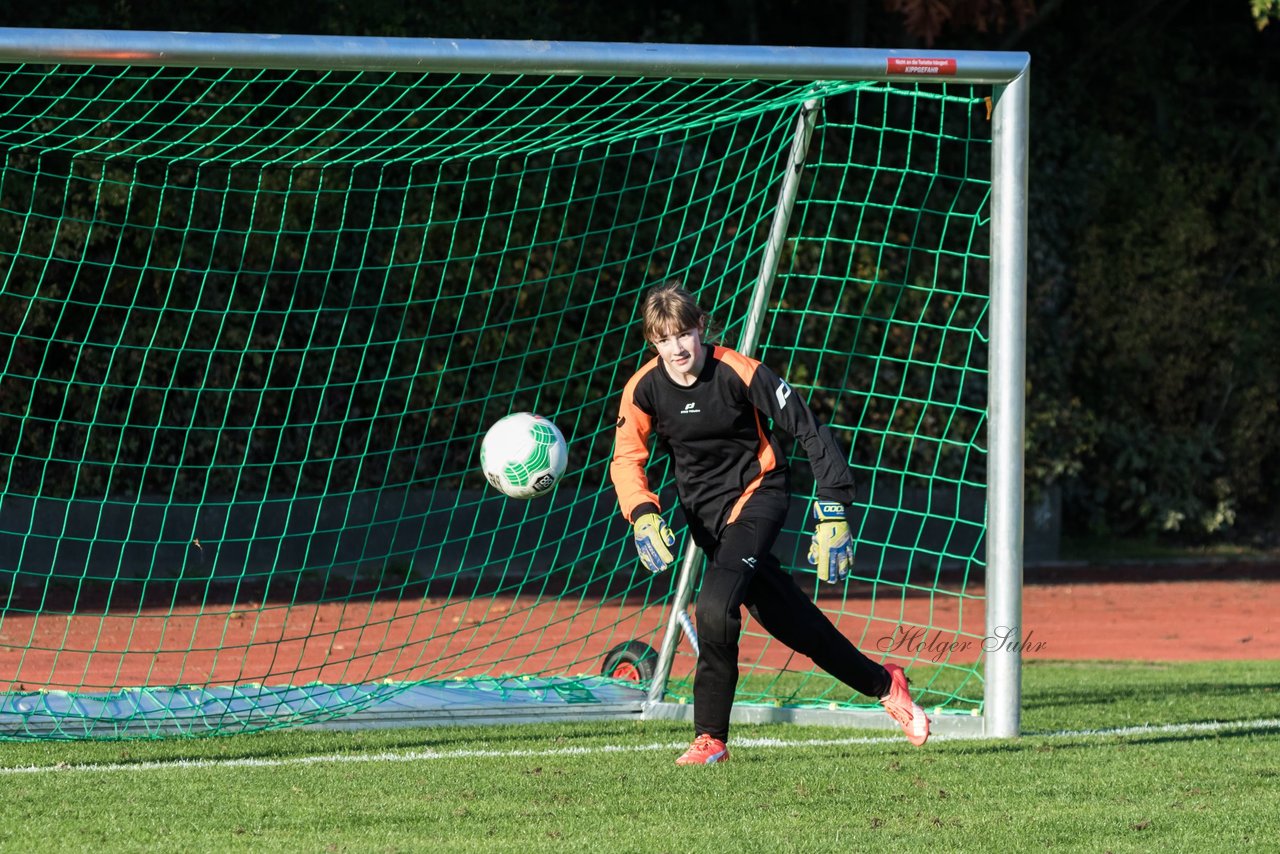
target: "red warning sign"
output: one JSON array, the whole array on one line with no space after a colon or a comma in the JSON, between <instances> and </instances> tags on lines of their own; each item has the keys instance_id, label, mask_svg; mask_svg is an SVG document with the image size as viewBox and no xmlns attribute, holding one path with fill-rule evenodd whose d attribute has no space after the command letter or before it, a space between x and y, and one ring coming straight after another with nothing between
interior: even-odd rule
<instances>
[{"instance_id":1,"label":"red warning sign","mask_svg":"<svg viewBox=\"0 0 1280 854\"><path fill-rule=\"evenodd\" d=\"M894 57L888 57L886 71L890 74L903 74L925 76L948 76L955 75L957 71L957 60L952 58Z\"/></svg>"}]
</instances>

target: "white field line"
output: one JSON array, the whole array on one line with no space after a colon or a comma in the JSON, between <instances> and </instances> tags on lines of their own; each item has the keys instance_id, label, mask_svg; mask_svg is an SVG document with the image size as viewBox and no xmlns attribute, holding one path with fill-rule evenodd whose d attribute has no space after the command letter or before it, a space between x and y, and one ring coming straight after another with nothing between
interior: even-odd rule
<instances>
[{"instance_id":1,"label":"white field line","mask_svg":"<svg viewBox=\"0 0 1280 854\"><path fill-rule=\"evenodd\" d=\"M431 750L338 754L280 758L204 759L159 761L111 764L67 764L0 767L0 776L48 773L97 772L126 772L218 768L230 769L382 762L413 762L439 760L485 758L531 758L680 750L688 745L686 741L633 745L600 745L543 749L511 750L464 749L440 751ZM1121 738L1160 735L1206 734L1235 730L1280 729L1280 719L1252 720L1139 726L1024 734L1027 738L1082 739ZM892 744L903 743L900 736L867 736L827 739L734 738L732 742L734 748L784 748ZM976 741L972 738L935 736L934 741Z\"/></svg>"}]
</instances>

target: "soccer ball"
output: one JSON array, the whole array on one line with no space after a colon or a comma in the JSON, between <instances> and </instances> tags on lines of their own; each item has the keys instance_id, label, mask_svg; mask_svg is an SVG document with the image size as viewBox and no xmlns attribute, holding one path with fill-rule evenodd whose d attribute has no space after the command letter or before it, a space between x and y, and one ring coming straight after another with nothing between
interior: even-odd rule
<instances>
[{"instance_id":1,"label":"soccer ball","mask_svg":"<svg viewBox=\"0 0 1280 854\"><path fill-rule=\"evenodd\" d=\"M487 432L481 446L481 468L489 483L510 498L528 499L547 494L563 474L567 463L567 446L561 431L547 418L528 412L520 412L503 417L493 424Z\"/></svg>"}]
</instances>

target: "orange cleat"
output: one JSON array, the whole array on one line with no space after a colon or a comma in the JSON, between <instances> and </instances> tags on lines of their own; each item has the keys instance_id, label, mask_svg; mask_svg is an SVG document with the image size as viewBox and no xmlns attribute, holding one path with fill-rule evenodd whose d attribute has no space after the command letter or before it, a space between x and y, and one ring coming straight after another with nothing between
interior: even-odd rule
<instances>
[{"instance_id":1,"label":"orange cleat","mask_svg":"<svg viewBox=\"0 0 1280 854\"><path fill-rule=\"evenodd\" d=\"M900 724L908 740L915 746L921 746L927 741L930 731L930 721L921 707L913 701L908 689L909 682L902 667L895 664L885 664L885 668L891 677L891 685L887 694L880 698L881 703L892 718Z\"/></svg>"},{"instance_id":2,"label":"orange cleat","mask_svg":"<svg viewBox=\"0 0 1280 854\"><path fill-rule=\"evenodd\" d=\"M725 742L707 734L702 734L697 737L689 748L676 761L676 765L700 765L713 764L729 760L729 753Z\"/></svg>"}]
</instances>

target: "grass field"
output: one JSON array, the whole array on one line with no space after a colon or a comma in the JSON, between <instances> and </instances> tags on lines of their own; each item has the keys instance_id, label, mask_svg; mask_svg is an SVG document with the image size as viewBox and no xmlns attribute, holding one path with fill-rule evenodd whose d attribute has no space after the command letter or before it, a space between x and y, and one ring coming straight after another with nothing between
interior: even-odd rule
<instances>
[{"instance_id":1,"label":"grass field","mask_svg":"<svg viewBox=\"0 0 1280 854\"><path fill-rule=\"evenodd\" d=\"M1030 662L1025 669L1023 738L1005 741L936 740L917 750L893 733L776 726L736 728L731 763L705 768L676 768L671 762L691 736L682 724L631 722L491 728L392 730L360 732L290 731L218 739L0 745L0 851L565 851L1014 851L1049 848L1074 851L1274 851L1280 825L1280 661L1192 664Z\"/></svg>"}]
</instances>

